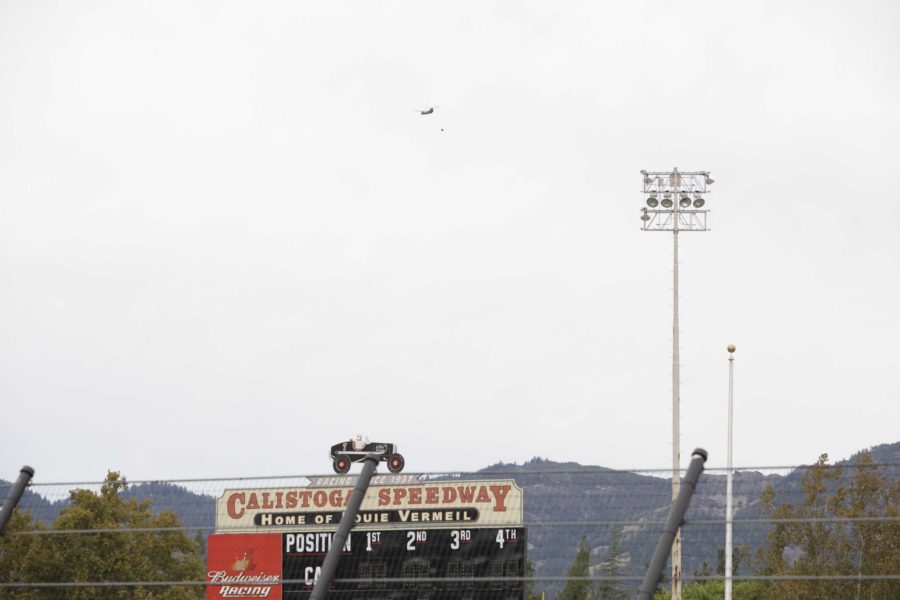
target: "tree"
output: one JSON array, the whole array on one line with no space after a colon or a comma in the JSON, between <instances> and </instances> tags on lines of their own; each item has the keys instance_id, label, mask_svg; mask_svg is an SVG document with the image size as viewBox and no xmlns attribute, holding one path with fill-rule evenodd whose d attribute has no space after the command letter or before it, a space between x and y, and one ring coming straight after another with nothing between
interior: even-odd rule
<instances>
[{"instance_id":1,"label":"tree","mask_svg":"<svg viewBox=\"0 0 900 600\"><path fill-rule=\"evenodd\" d=\"M117 472L110 471L98 492L79 488L70 492L71 504L60 512L50 529L55 531L136 529L141 531L24 535L0 537L0 573L9 573L9 582L22 583L53 582L78 583L103 582L162 582L203 581L204 575L203 564L198 556L198 544L183 530L164 530L180 527L177 515L169 510L153 515L149 501L125 500L120 495L127 487L126 479ZM0 588L0 599L39 599L64 597L73 600L101 599L180 600L203 598L203 586L159 587L128 586L124 587L73 587L61 592L60 588ZM43 525L33 523L29 515L17 515L10 524L9 532L47 530Z\"/></svg>"},{"instance_id":2,"label":"tree","mask_svg":"<svg viewBox=\"0 0 900 600\"><path fill-rule=\"evenodd\" d=\"M542 593L537 592L533 580L530 580L525 582L525 600L542 600ZM525 576L528 580L535 576L535 568L534 564L531 560L527 560L525 568Z\"/></svg>"},{"instance_id":3,"label":"tree","mask_svg":"<svg viewBox=\"0 0 900 600\"><path fill-rule=\"evenodd\" d=\"M851 521L845 544L852 572L858 576L874 576L900 573L900 524L896 521L881 521L880 517L900 517L900 481L892 481L882 475L873 463L870 455L864 453L858 460L851 486L846 489L840 487L835 495L834 510L836 516L854 519L875 519ZM853 598L857 600L864 598L900 598L900 581L874 580L863 581L861 577L854 584Z\"/></svg>"},{"instance_id":4,"label":"tree","mask_svg":"<svg viewBox=\"0 0 900 600\"><path fill-rule=\"evenodd\" d=\"M722 600L724 593L724 582L719 580L688 584L683 587L682 594L683 600ZM733 583L733 600L769 600L770 597L765 595L763 586L760 582L742 581ZM659 590L654 597L654 600L671 600L671 592L667 590Z\"/></svg>"},{"instance_id":5,"label":"tree","mask_svg":"<svg viewBox=\"0 0 900 600\"><path fill-rule=\"evenodd\" d=\"M868 455L862 455L854 468L854 476L848 483L841 478L844 471L840 466L830 466L824 453L802 478L803 498L799 505L779 504L771 485L762 495L763 511L772 518L789 520L774 523L766 544L757 554L758 573L766 575L801 577L796 580L770 582L767 588L768 597L798 600L817 600L822 598L883 599L900 597L900 581L863 579L861 575L872 576L895 574L900 568L900 552L896 540L900 538L900 529L896 521L879 520L900 513L900 482L890 480L880 474ZM835 575L860 577L854 581L845 579L831 580L821 578ZM791 562L785 558L786 549L797 555Z\"/></svg>"},{"instance_id":6,"label":"tree","mask_svg":"<svg viewBox=\"0 0 900 600\"><path fill-rule=\"evenodd\" d=\"M622 527L617 525L611 532L610 543L603 561L599 567L601 578L598 588L597 599L602 600L626 600L630 597L623 587L622 581L617 578L621 576L621 569L619 565L619 558L622 553L621 547Z\"/></svg>"},{"instance_id":7,"label":"tree","mask_svg":"<svg viewBox=\"0 0 900 600\"><path fill-rule=\"evenodd\" d=\"M567 573L568 579L565 586L556 600L590 600L594 597L591 583L587 578L590 574L590 548L588 545L586 537L582 537L574 560Z\"/></svg>"},{"instance_id":8,"label":"tree","mask_svg":"<svg viewBox=\"0 0 900 600\"><path fill-rule=\"evenodd\" d=\"M704 560L702 564L699 568L695 570L693 574L695 578L709 578L712 573L711 569L708 563Z\"/></svg>"},{"instance_id":9,"label":"tree","mask_svg":"<svg viewBox=\"0 0 900 600\"><path fill-rule=\"evenodd\" d=\"M749 551L748 547L744 545L739 545L732 548L732 576L738 575L741 563L747 556ZM716 574L724 577L726 568L725 561L725 548L719 548L717 552L717 559ZM708 565L704 562L704 566L708 568ZM709 575L708 571L705 575Z\"/></svg>"}]
</instances>

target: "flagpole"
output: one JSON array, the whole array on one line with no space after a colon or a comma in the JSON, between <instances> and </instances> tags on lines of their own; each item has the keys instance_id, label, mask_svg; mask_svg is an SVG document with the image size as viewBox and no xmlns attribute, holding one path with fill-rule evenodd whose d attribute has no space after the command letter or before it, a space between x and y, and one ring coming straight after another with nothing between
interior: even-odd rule
<instances>
[{"instance_id":1,"label":"flagpole","mask_svg":"<svg viewBox=\"0 0 900 600\"><path fill-rule=\"evenodd\" d=\"M726 507L726 530L725 553L725 581L724 596L725 600L732 600L732 569L733 541L732 533L733 517L733 475L732 468L733 418L733 366L735 347L732 343L727 348L729 355L729 380L728 395L727 438Z\"/></svg>"}]
</instances>

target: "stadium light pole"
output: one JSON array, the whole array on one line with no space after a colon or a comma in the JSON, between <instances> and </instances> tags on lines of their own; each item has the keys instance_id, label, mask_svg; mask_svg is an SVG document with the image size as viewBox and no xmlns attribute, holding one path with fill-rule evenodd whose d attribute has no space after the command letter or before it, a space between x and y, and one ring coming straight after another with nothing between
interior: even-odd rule
<instances>
[{"instance_id":1,"label":"stadium light pole","mask_svg":"<svg viewBox=\"0 0 900 600\"><path fill-rule=\"evenodd\" d=\"M725 572L724 600L732 600L732 563L733 541L732 533L733 521L733 474L732 469L733 389L733 354L737 348L731 343L727 348L729 355L729 373L727 431L726 511Z\"/></svg>"},{"instance_id":2,"label":"stadium light pole","mask_svg":"<svg viewBox=\"0 0 900 600\"><path fill-rule=\"evenodd\" d=\"M709 210L703 208L706 202L704 196L713 182L708 171L680 172L676 167L671 171L650 171L642 170L645 205L641 210L642 230L647 231L673 231L674 256L673 261L673 330L672 385L673 463L672 483L673 503L678 496L680 487L680 360L679 337L679 291L678 236L681 231L707 231L707 215ZM671 556L672 578L672 600L681 600L681 529L675 535Z\"/></svg>"}]
</instances>

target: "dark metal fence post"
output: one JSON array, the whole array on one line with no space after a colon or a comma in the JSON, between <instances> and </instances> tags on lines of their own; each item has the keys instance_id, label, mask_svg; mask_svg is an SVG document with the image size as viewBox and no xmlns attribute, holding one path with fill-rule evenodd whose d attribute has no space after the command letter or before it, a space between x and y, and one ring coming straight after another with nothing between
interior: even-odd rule
<instances>
[{"instance_id":1,"label":"dark metal fence post","mask_svg":"<svg viewBox=\"0 0 900 600\"><path fill-rule=\"evenodd\" d=\"M27 486L34 474L34 469L29 466L23 466L16 482L11 487L9 493L0 510L0 535L3 534L5 527Z\"/></svg>"},{"instance_id":2,"label":"dark metal fence post","mask_svg":"<svg viewBox=\"0 0 900 600\"><path fill-rule=\"evenodd\" d=\"M672 506L664 529L661 534L655 551L637 595L637 600L650 600L662 576L662 572L668 559L677 530L681 527L686 512L707 458L707 451L698 448L694 450L686 476L681 482L679 494Z\"/></svg>"},{"instance_id":3,"label":"dark metal fence post","mask_svg":"<svg viewBox=\"0 0 900 600\"><path fill-rule=\"evenodd\" d=\"M337 531L334 536L323 564L321 572L315 584L309 600L322 600L333 577L339 561L341 552L354 522L360 506L367 490L372 476L381 457L377 455L368 455L363 460L363 467L350 498L350 502L341 517Z\"/></svg>"}]
</instances>

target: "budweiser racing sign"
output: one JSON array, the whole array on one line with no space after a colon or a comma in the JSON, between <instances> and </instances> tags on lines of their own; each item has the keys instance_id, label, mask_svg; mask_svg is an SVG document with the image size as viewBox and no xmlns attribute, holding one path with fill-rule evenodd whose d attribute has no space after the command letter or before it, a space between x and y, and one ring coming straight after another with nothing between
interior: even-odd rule
<instances>
[{"instance_id":1,"label":"budweiser racing sign","mask_svg":"<svg viewBox=\"0 0 900 600\"><path fill-rule=\"evenodd\" d=\"M355 529L380 529L396 527L520 526L523 518L523 493L513 480L464 481L453 480L437 482L417 482L400 485L371 486L366 492L356 518ZM252 532L256 533L304 530L333 530L339 522L353 492L353 486L322 487L311 485L304 487L226 490L217 500L216 531L220 533Z\"/></svg>"},{"instance_id":2,"label":"budweiser racing sign","mask_svg":"<svg viewBox=\"0 0 900 600\"><path fill-rule=\"evenodd\" d=\"M282 558L280 534L267 534L265 535L249 535L209 536L208 541L207 577L206 596L207 600L232 598L264 598L281 600L282 596Z\"/></svg>"}]
</instances>

